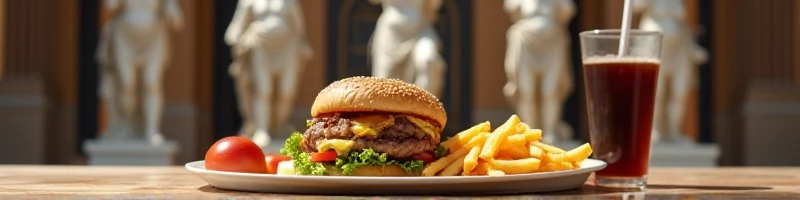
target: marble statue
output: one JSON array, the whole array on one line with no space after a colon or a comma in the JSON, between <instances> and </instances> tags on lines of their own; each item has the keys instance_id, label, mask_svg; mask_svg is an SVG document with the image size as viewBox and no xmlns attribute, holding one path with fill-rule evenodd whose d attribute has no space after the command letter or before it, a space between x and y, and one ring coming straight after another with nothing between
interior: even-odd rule
<instances>
[{"instance_id":1,"label":"marble statue","mask_svg":"<svg viewBox=\"0 0 800 200\"><path fill-rule=\"evenodd\" d=\"M250 138L262 148L266 148L271 141L269 132L276 130L287 122L289 118L305 63L311 59L313 53L307 39L303 15L300 2L296 0L240 0L232 20L227 29L224 37L227 44L232 47L232 55L235 61L230 65L229 73L235 80L238 103L243 122L239 135Z\"/></svg>"},{"instance_id":2,"label":"marble statue","mask_svg":"<svg viewBox=\"0 0 800 200\"><path fill-rule=\"evenodd\" d=\"M381 4L383 9L378 19L374 33L370 39L369 50L372 67L372 75L377 77L390 78L396 78L417 85L436 96L440 97L444 86L444 75L446 68L446 63L439 53L441 48L440 40L433 25L437 19L438 12L442 4L442 0L369 0L374 4Z\"/></svg>"},{"instance_id":3,"label":"marble statue","mask_svg":"<svg viewBox=\"0 0 800 200\"><path fill-rule=\"evenodd\" d=\"M109 21L102 30L96 58L100 67L100 84L99 93L106 106L109 123L108 130L102 135L103 139L114 140L126 140L142 137L154 145L159 145L165 141L159 129L163 107L162 80L163 73L170 56L170 42L169 31L182 29L183 21L181 8L176 0L105 0L104 5L110 15Z\"/></svg>"},{"instance_id":4,"label":"marble statue","mask_svg":"<svg viewBox=\"0 0 800 200\"><path fill-rule=\"evenodd\" d=\"M658 31L663 34L661 57L661 67L659 73L654 122L653 140L668 142L690 142L687 136L682 133L681 128L687 105L688 97L698 83L697 66L707 61L708 53L694 41L694 35L686 18L686 9L682 0L637 0L635 3L636 11L642 13L639 28L643 30Z\"/></svg>"},{"instance_id":5,"label":"marble statue","mask_svg":"<svg viewBox=\"0 0 800 200\"><path fill-rule=\"evenodd\" d=\"M543 140L548 143L555 143L571 140L573 129L565 122L561 118L562 109L567 97L573 92L573 79L570 58L570 38L567 26L576 13L576 8L572 0L504 0L504 7L513 24L509 28L507 32L507 45L505 63L505 70L508 80L503 89L504 94L523 122L544 131Z\"/></svg>"}]
</instances>

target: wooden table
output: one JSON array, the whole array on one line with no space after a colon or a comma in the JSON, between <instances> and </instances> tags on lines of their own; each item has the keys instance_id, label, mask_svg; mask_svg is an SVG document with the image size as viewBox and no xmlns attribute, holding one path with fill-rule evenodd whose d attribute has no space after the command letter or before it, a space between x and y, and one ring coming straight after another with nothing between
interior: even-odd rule
<instances>
[{"instance_id":1,"label":"wooden table","mask_svg":"<svg viewBox=\"0 0 800 200\"><path fill-rule=\"evenodd\" d=\"M206 184L203 180L181 167L107 167L85 166L46 166L0 165L0 199L32 198L37 199L65 198L158 199L184 199L241 198L319 199L324 197L314 196L236 192L217 189ZM646 192L634 193L603 191L588 183L576 190L526 195L502 196L516 199L520 197L526 198L553 197L572 199L596 199L600 196L604 199L620 199L624 196L645 197L649 199L702 199L713 198L732 199L800 199L800 167L774 168L655 168L651 170L650 183ZM498 198L498 196L481 196L476 198ZM363 200L367 197L355 197Z\"/></svg>"}]
</instances>

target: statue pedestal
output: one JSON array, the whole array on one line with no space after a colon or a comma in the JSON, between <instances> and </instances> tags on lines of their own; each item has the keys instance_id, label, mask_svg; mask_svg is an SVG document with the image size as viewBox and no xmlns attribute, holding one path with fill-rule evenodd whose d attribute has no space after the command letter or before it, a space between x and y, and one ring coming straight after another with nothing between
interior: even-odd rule
<instances>
[{"instance_id":1,"label":"statue pedestal","mask_svg":"<svg viewBox=\"0 0 800 200\"><path fill-rule=\"evenodd\" d=\"M151 145L147 140L140 139L134 140L121 140L117 141L109 140L88 140L83 145L88 157L88 163L91 165L137 165L141 166L152 165L174 165L176 156L178 151L178 145L176 142L167 140L162 144L158 146Z\"/></svg>"},{"instance_id":2,"label":"statue pedestal","mask_svg":"<svg viewBox=\"0 0 800 200\"><path fill-rule=\"evenodd\" d=\"M717 160L720 154L719 147L715 144L704 144L690 143L684 144L674 143L654 143L651 148L651 166L681 166L704 167L710 167L717 166Z\"/></svg>"}]
</instances>

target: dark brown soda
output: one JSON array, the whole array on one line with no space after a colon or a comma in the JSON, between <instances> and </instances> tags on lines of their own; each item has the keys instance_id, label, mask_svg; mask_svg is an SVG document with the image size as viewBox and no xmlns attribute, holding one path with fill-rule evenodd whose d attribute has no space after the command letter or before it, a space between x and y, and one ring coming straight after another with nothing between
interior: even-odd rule
<instances>
[{"instance_id":1,"label":"dark brown soda","mask_svg":"<svg viewBox=\"0 0 800 200\"><path fill-rule=\"evenodd\" d=\"M614 177L638 177L646 175L649 163L652 122L657 81L660 63L652 61L610 58L601 60L584 63L584 70L588 115L591 134L591 144L593 148L593 157L607 162L608 166L595 174L599 176Z\"/></svg>"}]
</instances>

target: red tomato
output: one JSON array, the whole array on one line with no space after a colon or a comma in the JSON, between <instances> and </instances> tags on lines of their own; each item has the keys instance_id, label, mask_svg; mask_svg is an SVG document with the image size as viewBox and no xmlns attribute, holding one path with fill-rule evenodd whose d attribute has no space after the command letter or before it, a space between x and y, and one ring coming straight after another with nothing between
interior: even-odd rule
<instances>
[{"instance_id":1,"label":"red tomato","mask_svg":"<svg viewBox=\"0 0 800 200\"><path fill-rule=\"evenodd\" d=\"M277 174L278 166L280 162L285 161L291 160L291 157L279 154L274 154L270 155L267 155L265 159L266 161L266 165L267 173L272 174Z\"/></svg>"},{"instance_id":2,"label":"red tomato","mask_svg":"<svg viewBox=\"0 0 800 200\"><path fill-rule=\"evenodd\" d=\"M249 139L237 136L231 136L219 140L210 147L205 156L205 165L206 169L213 170L234 172L255 173L267 173L266 165L264 153L262 151L256 144Z\"/></svg>"},{"instance_id":3,"label":"red tomato","mask_svg":"<svg viewBox=\"0 0 800 200\"><path fill-rule=\"evenodd\" d=\"M333 161L337 158L337 154L335 150L329 150L329 151L322 153L318 153L314 152L310 153L312 162L326 162Z\"/></svg>"},{"instance_id":4,"label":"red tomato","mask_svg":"<svg viewBox=\"0 0 800 200\"><path fill-rule=\"evenodd\" d=\"M413 156L413 159L416 160L421 160L425 163L428 163L433 162L436 160L433 154L428 152L422 152L424 153L419 153Z\"/></svg>"}]
</instances>

